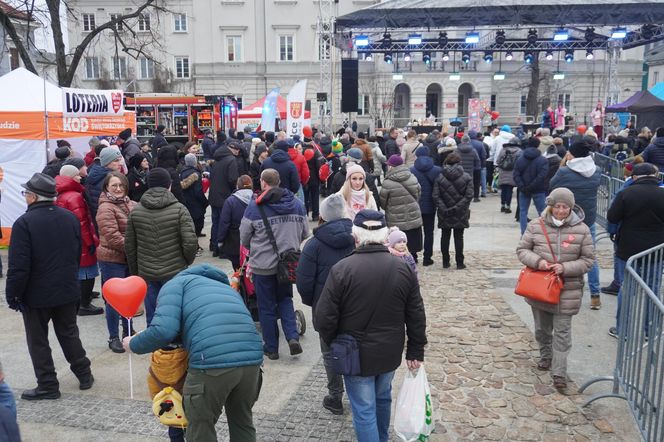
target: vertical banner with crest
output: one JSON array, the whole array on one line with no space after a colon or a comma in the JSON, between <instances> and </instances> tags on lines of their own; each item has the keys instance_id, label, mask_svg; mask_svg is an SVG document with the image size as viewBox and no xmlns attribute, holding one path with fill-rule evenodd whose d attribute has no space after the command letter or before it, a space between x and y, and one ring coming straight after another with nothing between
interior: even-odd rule
<instances>
[{"instance_id":1,"label":"vertical banner with crest","mask_svg":"<svg viewBox=\"0 0 664 442\"><path fill-rule=\"evenodd\" d=\"M277 101L279 94L280 88L278 87L271 90L266 97L263 104L262 109L261 121L260 125L262 130L267 131L275 131L275 121L277 114Z\"/></svg>"},{"instance_id":2,"label":"vertical banner with crest","mask_svg":"<svg viewBox=\"0 0 664 442\"><path fill-rule=\"evenodd\" d=\"M305 102L307 83L306 79L296 83L290 91L287 98L287 133L289 137L296 135L302 136L302 129L305 124Z\"/></svg>"}]
</instances>

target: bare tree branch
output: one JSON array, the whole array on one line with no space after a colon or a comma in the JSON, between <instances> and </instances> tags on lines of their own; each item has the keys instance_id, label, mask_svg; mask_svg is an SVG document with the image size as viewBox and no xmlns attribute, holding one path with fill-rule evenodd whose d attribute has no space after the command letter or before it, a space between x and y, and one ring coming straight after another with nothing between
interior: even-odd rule
<instances>
[{"instance_id":1,"label":"bare tree branch","mask_svg":"<svg viewBox=\"0 0 664 442\"><path fill-rule=\"evenodd\" d=\"M0 10L0 24L2 25L6 32L12 40L20 56L24 63L25 68L34 73L37 74L37 70L30 56L29 52L20 36L18 31L11 18L1 7ZM28 23L28 29L29 27L29 21Z\"/></svg>"}]
</instances>

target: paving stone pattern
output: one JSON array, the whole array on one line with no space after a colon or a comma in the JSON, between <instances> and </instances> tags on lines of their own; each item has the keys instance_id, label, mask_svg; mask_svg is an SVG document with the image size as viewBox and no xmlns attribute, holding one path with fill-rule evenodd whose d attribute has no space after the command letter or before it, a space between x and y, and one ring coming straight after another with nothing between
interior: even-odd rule
<instances>
[{"instance_id":1,"label":"paving stone pattern","mask_svg":"<svg viewBox=\"0 0 664 442\"><path fill-rule=\"evenodd\" d=\"M469 252L466 259L467 270L440 269L441 255L435 254L435 266L420 268L420 280L427 313L429 344L425 354L427 371L435 406L436 429L431 441L501 440L566 441L619 440L609 422L593 415L592 408L584 410L579 407L584 398L575 393L577 388L572 384L565 395L553 390L549 374L536 370L537 350L532 333L499 295L494 293L492 283L480 270L496 268L520 268L513 253L493 253ZM86 395L64 394L60 401L29 402L18 400L19 421L115 432L167 437L165 427L161 426L151 412L151 404L145 401L114 399ZM259 441L354 441L349 403L345 402L346 412L344 416L334 416L322 408L321 403L326 390L326 376L320 360L284 407L273 414L256 413L255 420ZM218 440L229 440L224 415L218 425ZM610 259L609 253L601 253L600 260ZM395 397L399 386L395 381Z\"/></svg>"}]
</instances>

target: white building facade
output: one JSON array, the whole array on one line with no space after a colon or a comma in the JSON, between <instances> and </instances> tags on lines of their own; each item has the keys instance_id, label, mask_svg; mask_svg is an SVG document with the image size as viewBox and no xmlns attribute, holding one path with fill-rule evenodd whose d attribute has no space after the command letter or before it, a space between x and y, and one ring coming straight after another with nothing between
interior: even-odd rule
<instances>
[{"instance_id":1,"label":"white building facade","mask_svg":"<svg viewBox=\"0 0 664 442\"><path fill-rule=\"evenodd\" d=\"M258 100L276 86L284 96L299 79L309 79L307 97L311 104L312 120L318 121L316 98L320 76L317 29L319 2L314 0L224 0L211 2L180 0L161 3L168 12L152 10L142 18L127 24L142 41L144 53L135 58L124 53L111 32L105 32L88 48L79 68L74 84L80 87L117 87L140 92L167 92L185 94L234 94L246 105ZM405 123L432 114L443 120L468 114L467 103L468 98L479 98L501 115L498 122L512 124L535 117L526 115L525 100L531 75L519 53L511 62L502 61L501 70L506 73L506 80L493 80L493 73L498 70L498 55L494 53L494 62L490 65L482 62L482 52L473 53L470 63L463 64L458 53L455 61L442 62L442 54L433 54L431 64L424 65L421 53L415 53L411 62L398 61L388 66L379 54L371 61L360 60L358 113L346 117L358 121L360 127ZM540 60L540 104L563 102L576 121L583 121L599 100L605 98L608 69L604 53L596 51L594 60L585 60L585 52L577 51L574 63ZM131 1L107 1L77 0L69 3L76 16L69 19L70 48L77 45L92 28L113 18L114 14L125 14L137 8ZM641 88L644 74L643 50L638 48L622 52L618 68L619 100L626 99ZM333 64L333 124L340 125L342 118L339 108L341 92L340 60L342 55L353 56L336 48L332 50ZM337 17L378 2L374 0L343 0L334 5ZM555 70L565 71L565 80L552 80ZM450 71L460 71L461 80L450 80Z\"/></svg>"}]
</instances>

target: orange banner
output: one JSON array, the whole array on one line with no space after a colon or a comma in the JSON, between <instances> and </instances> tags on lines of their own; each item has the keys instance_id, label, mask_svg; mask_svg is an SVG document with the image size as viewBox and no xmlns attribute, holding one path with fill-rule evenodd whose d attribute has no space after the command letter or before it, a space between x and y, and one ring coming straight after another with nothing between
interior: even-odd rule
<instances>
[{"instance_id":1,"label":"orange banner","mask_svg":"<svg viewBox=\"0 0 664 442\"><path fill-rule=\"evenodd\" d=\"M48 116L49 139L54 139L78 137L88 137L100 135L116 135L126 128L131 128L135 134L136 128L135 112L127 112L122 116L63 117L62 112L50 112ZM39 140L45 138L45 125L46 118L43 111L37 112L0 112L0 139L28 139Z\"/></svg>"}]
</instances>

